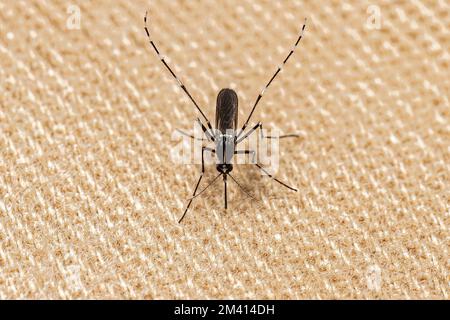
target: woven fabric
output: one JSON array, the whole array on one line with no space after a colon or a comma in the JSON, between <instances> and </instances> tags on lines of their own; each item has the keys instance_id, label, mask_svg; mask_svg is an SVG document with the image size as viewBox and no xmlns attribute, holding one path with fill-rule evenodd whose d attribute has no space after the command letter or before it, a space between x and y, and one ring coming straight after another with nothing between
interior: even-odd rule
<instances>
[{"instance_id":1,"label":"woven fabric","mask_svg":"<svg viewBox=\"0 0 450 320\"><path fill-rule=\"evenodd\" d=\"M450 283L449 234L450 207L449 8L448 1L212 1L1 1L0 6L0 298L130 298L134 299L197 298L321 299L326 298L403 298L448 299ZM239 166L232 172L259 201L252 200L230 183L228 211L223 210L223 185L218 183L196 200L181 225L177 223L199 176L201 166L176 164L171 161L172 133L176 127L189 131L198 113L150 47L142 25L146 9L150 18L149 29L160 50L211 120L214 116L217 92L228 86L238 91L241 125L257 96L296 41L304 18L308 18L305 34L293 56L265 94L252 120L286 133L299 132L302 138L280 141L281 159L277 177L299 188L297 194L261 175L250 165ZM215 166L207 166L204 184L216 175Z\"/></svg>"}]
</instances>

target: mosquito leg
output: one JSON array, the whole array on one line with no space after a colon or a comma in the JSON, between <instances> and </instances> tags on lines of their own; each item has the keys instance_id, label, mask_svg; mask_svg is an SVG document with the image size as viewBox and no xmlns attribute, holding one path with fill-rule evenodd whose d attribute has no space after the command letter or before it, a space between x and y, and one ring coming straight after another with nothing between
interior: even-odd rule
<instances>
[{"instance_id":1,"label":"mosquito leg","mask_svg":"<svg viewBox=\"0 0 450 320\"><path fill-rule=\"evenodd\" d=\"M259 123L257 124L248 131L245 135L240 138L236 140L236 144L237 144L244 140L248 137L256 130L261 127L262 127L262 126L261 122L257 122ZM238 137L240 135L239 133Z\"/></svg>"},{"instance_id":2,"label":"mosquito leg","mask_svg":"<svg viewBox=\"0 0 450 320\"><path fill-rule=\"evenodd\" d=\"M265 136L263 130L263 126L261 122L257 122L259 123L257 124L253 127L245 134L241 138L237 139L236 144L237 144L249 137L253 132L259 128L260 130L260 132L261 138L270 139L280 139L294 137L300 137L300 135L296 134L291 134L276 136Z\"/></svg>"},{"instance_id":3,"label":"mosquito leg","mask_svg":"<svg viewBox=\"0 0 450 320\"><path fill-rule=\"evenodd\" d=\"M272 175L265 169L260 165L257 163L254 164L260 169L267 175L272 179L289 189L297 192L298 190L292 187L291 187L285 183L279 180Z\"/></svg>"},{"instance_id":4,"label":"mosquito leg","mask_svg":"<svg viewBox=\"0 0 450 320\"><path fill-rule=\"evenodd\" d=\"M204 147L203 145L202 150L202 174L203 174L205 170L204 167L204 152L207 151L212 153L215 154L215 150L211 148L207 147Z\"/></svg>"},{"instance_id":5,"label":"mosquito leg","mask_svg":"<svg viewBox=\"0 0 450 320\"><path fill-rule=\"evenodd\" d=\"M214 142L215 140L213 132L213 129L208 130L203 124L199 118L197 118L197 121L199 125L200 125L202 130L208 139Z\"/></svg>"},{"instance_id":6,"label":"mosquito leg","mask_svg":"<svg viewBox=\"0 0 450 320\"><path fill-rule=\"evenodd\" d=\"M256 154L254 150L237 150L233 153L237 155L238 154L251 154L252 156L252 162L250 163L256 163L255 160L255 158Z\"/></svg>"},{"instance_id":7,"label":"mosquito leg","mask_svg":"<svg viewBox=\"0 0 450 320\"><path fill-rule=\"evenodd\" d=\"M291 134L276 136L265 136L263 130L263 126L261 122L259 127L261 134L261 138L272 139L280 139L292 137L300 137L300 135L296 134Z\"/></svg>"},{"instance_id":8,"label":"mosquito leg","mask_svg":"<svg viewBox=\"0 0 450 320\"><path fill-rule=\"evenodd\" d=\"M193 199L191 199L188 204L183 214L179 220L178 223L181 223L185 216L191 204ZM194 196L196 192L203 177L203 173L201 173L195 188L193 194Z\"/></svg>"},{"instance_id":9,"label":"mosquito leg","mask_svg":"<svg viewBox=\"0 0 450 320\"><path fill-rule=\"evenodd\" d=\"M210 122L192 96L183 83L173 71L167 63L164 58L160 53L152 38L148 28L147 25L147 11L144 18L144 28L148 38L151 46L154 50L158 56L161 61L171 74L178 83L179 85L189 98L203 117L205 120L209 129L212 130L212 126L211 126Z\"/></svg>"},{"instance_id":10,"label":"mosquito leg","mask_svg":"<svg viewBox=\"0 0 450 320\"><path fill-rule=\"evenodd\" d=\"M293 137L294 138L296 137L297 138L301 136L297 134L286 134L288 135L283 135L276 137L268 136L264 138L271 139L278 139L289 138Z\"/></svg>"},{"instance_id":11,"label":"mosquito leg","mask_svg":"<svg viewBox=\"0 0 450 320\"><path fill-rule=\"evenodd\" d=\"M261 123L260 128L261 132L261 136L262 138L271 139L280 139L292 137L300 137L300 135L296 134L291 134L276 136L265 136L263 131L263 127Z\"/></svg>"},{"instance_id":12,"label":"mosquito leg","mask_svg":"<svg viewBox=\"0 0 450 320\"><path fill-rule=\"evenodd\" d=\"M213 185L218 178L223 174L221 173L219 173L207 186L197 193L195 194L196 195L187 200L190 200L198 197L206 191L209 187Z\"/></svg>"},{"instance_id":13,"label":"mosquito leg","mask_svg":"<svg viewBox=\"0 0 450 320\"><path fill-rule=\"evenodd\" d=\"M204 152L207 151L214 153L215 153L215 150L207 147L202 147L202 166L201 173L195 188L193 193L193 197L190 200L182 216L179 220L178 222L181 223L181 222L184 218L195 196L201 181L202 180L205 169L204 166Z\"/></svg>"},{"instance_id":14,"label":"mosquito leg","mask_svg":"<svg viewBox=\"0 0 450 320\"><path fill-rule=\"evenodd\" d=\"M256 162L255 161L255 151L253 150L237 150L233 153L236 154L252 154L252 163L254 164L260 169L267 175L272 179L286 187L294 191L296 191L298 190L292 187L291 187L285 183L276 178L272 175L265 169L259 164Z\"/></svg>"},{"instance_id":15,"label":"mosquito leg","mask_svg":"<svg viewBox=\"0 0 450 320\"><path fill-rule=\"evenodd\" d=\"M230 177L238 186L245 194L254 200L258 201L260 200L258 200L245 190L241 184L229 173L228 172L228 176L230 176Z\"/></svg>"}]
</instances>

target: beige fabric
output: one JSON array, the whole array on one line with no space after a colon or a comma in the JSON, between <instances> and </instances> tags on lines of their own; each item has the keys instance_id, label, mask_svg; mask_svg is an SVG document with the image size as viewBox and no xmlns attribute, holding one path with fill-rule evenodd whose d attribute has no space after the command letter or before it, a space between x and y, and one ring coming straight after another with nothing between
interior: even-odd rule
<instances>
[{"instance_id":1,"label":"beige fabric","mask_svg":"<svg viewBox=\"0 0 450 320\"><path fill-rule=\"evenodd\" d=\"M449 298L450 135L449 82L449 1L169 1L24 1L0 0L0 298L320 298ZM149 46L142 26L145 9L150 9L152 35L171 65L212 119L217 92L225 86L238 90L241 125L257 95L293 45L305 16L309 19L304 39L280 76L267 91L252 121L262 120L266 127L301 133L302 139L281 142L282 158L278 177L299 188L299 193L292 193L245 165L233 172L262 202L252 201L230 183L230 209L224 213L221 183L197 200L181 226L177 222L199 176L200 166L175 165L170 162L171 135L175 127L189 130L198 114ZM80 29L69 29L74 18L71 5L79 5L81 16ZM381 28L372 30L379 8ZM208 182L216 171L211 165L205 178Z\"/></svg>"}]
</instances>

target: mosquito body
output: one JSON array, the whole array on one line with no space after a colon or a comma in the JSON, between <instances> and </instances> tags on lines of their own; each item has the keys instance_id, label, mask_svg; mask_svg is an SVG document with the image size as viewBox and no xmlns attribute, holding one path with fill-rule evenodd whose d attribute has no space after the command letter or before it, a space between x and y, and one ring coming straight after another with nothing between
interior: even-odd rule
<instances>
[{"instance_id":1,"label":"mosquito body","mask_svg":"<svg viewBox=\"0 0 450 320\"><path fill-rule=\"evenodd\" d=\"M298 190L290 186L274 177L262 167L259 163L255 161L255 150L238 150L237 145L241 142L246 139L256 130L260 129L262 138L271 139L278 139L292 137L299 137L296 134L284 135L277 137L263 135L262 126L261 121L246 132L245 131L252 116L257 106L265 91L270 85L281 70L283 65L288 61L302 37L306 24L306 19L295 45L262 91L258 96L248 117L241 129L238 132L238 97L235 91L231 89L222 89L217 96L215 122L215 128L213 128L210 122L197 103L181 81L172 70L160 53L150 35L147 25L147 12L144 18L145 30L151 46L157 54L161 61L178 83L202 116L206 123L206 127L198 117L197 120L208 141L213 142L215 149L204 146L202 148L202 166L201 173L193 193L183 214L179 220L180 223L184 218L194 198L199 196L221 176L223 177L224 187L224 208L226 209L228 205L227 194L227 178L228 176L248 195L252 198L231 174L233 167L232 160L234 155L243 154L248 154L252 156L252 162L269 177L290 190L296 191ZM204 157L205 152L215 153L217 159L216 164L216 168L219 173L207 186L197 193L201 181L205 172ZM182 134L188 136L193 139L198 139L193 136L178 130Z\"/></svg>"},{"instance_id":2,"label":"mosquito body","mask_svg":"<svg viewBox=\"0 0 450 320\"><path fill-rule=\"evenodd\" d=\"M236 143L236 137L235 133L237 129L238 117L238 98L236 92L231 89L222 89L219 93L217 98L216 111L215 125L217 133L215 137L215 151L218 163L217 163L216 167L218 171L224 174L224 179L227 174L233 170L232 159L234 155Z\"/></svg>"}]
</instances>

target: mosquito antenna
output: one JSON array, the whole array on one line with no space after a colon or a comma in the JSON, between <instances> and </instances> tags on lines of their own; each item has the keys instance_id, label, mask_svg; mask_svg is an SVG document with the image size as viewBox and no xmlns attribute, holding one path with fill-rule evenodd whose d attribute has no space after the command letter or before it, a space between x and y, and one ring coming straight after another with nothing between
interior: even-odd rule
<instances>
[{"instance_id":1,"label":"mosquito antenna","mask_svg":"<svg viewBox=\"0 0 450 320\"><path fill-rule=\"evenodd\" d=\"M147 10L144 18L145 30L150 43L153 48L161 61L178 83L179 85L193 103L197 109L201 114L207 123L208 128L212 131L212 127L210 122L201 109L197 103L187 89L183 83L172 70L166 62L164 58L160 53L152 39L150 35L150 33L147 26L147 12L148 14Z\"/></svg>"},{"instance_id":2,"label":"mosquito antenna","mask_svg":"<svg viewBox=\"0 0 450 320\"><path fill-rule=\"evenodd\" d=\"M258 96L254 105L250 113L239 134L238 133L238 137L243 133L249 122L255 109L266 90L280 72L286 63L293 53L298 44L302 38L306 25L306 21L307 19L305 17L304 23L299 36L294 46L289 53L283 62L281 66L279 66L277 70L270 80Z\"/></svg>"},{"instance_id":3,"label":"mosquito antenna","mask_svg":"<svg viewBox=\"0 0 450 320\"><path fill-rule=\"evenodd\" d=\"M183 214L179 220L178 223L182 223L181 222L184 218L192 202L192 199L191 199L188 204ZM193 195L195 195L198 188L203 177L203 169L202 172L199 178L193 193Z\"/></svg>"},{"instance_id":4,"label":"mosquito antenna","mask_svg":"<svg viewBox=\"0 0 450 320\"><path fill-rule=\"evenodd\" d=\"M259 201L259 200L255 198L243 188L241 184L230 174L228 172L228 174L231 178L240 188L245 194L254 200Z\"/></svg>"},{"instance_id":5,"label":"mosquito antenna","mask_svg":"<svg viewBox=\"0 0 450 320\"><path fill-rule=\"evenodd\" d=\"M198 193L189 199L189 200L193 200L195 198L199 196L215 182L222 174L221 172L220 174L213 179L207 186Z\"/></svg>"}]
</instances>

